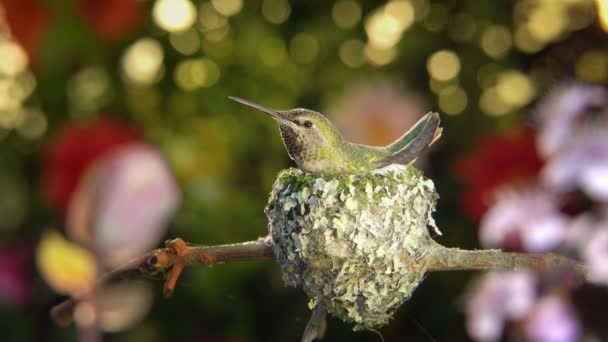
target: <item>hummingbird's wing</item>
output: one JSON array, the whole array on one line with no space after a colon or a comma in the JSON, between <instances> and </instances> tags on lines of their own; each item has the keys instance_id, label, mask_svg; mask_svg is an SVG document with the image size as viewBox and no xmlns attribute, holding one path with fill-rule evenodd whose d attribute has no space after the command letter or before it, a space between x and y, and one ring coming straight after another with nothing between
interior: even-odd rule
<instances>
[{"instance_id":1,"label":"hummingbird's wing","mask_svg":"<svg viewBox=\"0 0 608 342\"><path fill-rule=\"evenodd\" d=\"M392 154L375 162L376 167L379 168L392 164L406 164L414 160L429 146L437 140L441 135L442 129L440 126L440 118L438 113L434 112L429 112L423 117L407 132L393 143L387 147Z\"/></svg>"}]
</instances>

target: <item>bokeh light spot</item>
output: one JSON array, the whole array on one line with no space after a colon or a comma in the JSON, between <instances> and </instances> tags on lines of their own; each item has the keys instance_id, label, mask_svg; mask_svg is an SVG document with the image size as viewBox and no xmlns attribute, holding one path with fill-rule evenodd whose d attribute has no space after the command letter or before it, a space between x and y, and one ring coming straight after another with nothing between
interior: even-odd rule
<instances>
[{"instance_id":1,"label":"bokeh light spot","mask_svg":"<svg viewBox=\"0 0 608 342\"><path fill-rule=\"evenodd\" d=\"M599 21L604 31L608 32L608 1L604 0L595 0L595 1L597 8L597 12Z\"/></svg>"},{"instance_id":2,"label":"bokeh light spot","mask_svg":"<svg viewBox=\"0 0 608 342\"><path fill-rule=\"evenodd\" d=\"M608 50L596 50L592 49L584 52L577 60L575 66L575 70L577 77L585 81L601 83L604 82L608 82Z\"/></svg>"},{"instance_id":3,"label":"bokeh light spot","mask_svg":"<svg viewBox=\"0 0 608 342\"><path fill-rule=\"evenodd\" d=\"M410 27L414 20L414 9L410 2L404 1L391 1L384 6L372 13L367 19L365 23L365 28L370 44L377 49L390 49L398 43L402 36L403 32Z\"/></svg>"},{"instance_id":4,"label":"bokeh light spot","mask_svg":"<svg viewBox=\"0 0 608 342\"><path fill-rule=\"evenodd\" d=\"M394 48L384 49L379 49L369 44L367 44L364 49L365 55L367 59L372 65L377 66L382 66L388 64L394 60L396 56L396 51Z\"/></svg>"},{"instance_id":5,"label":"bokeh light spot","mask_svg":"<svg viewBox=\"0 0 608 342\"><path fill-rule=\"evenodd\" d=\"M159 79L163 65L163 61L164 55L162 47L157 40L150 38L141 38L128 48L123 55L121 63L124 74L128 80L134 83L142 85L149 85L155 82Z\"/></svg>"},{"instance_id":6,"label":"bokeh light spot","mask_svg":"<svg viewBox=\"0 0 608 342\"><path fill-rule=\"evenodd\" d=\"M492 116L500 116L509 113L514 107L506 103L498 94L495 87L489 87L491 88L484 89L479 99L479 106L481 111L486 114Z\"/></svg>"},{"instance_id":7,"label":"bokeh light spot","mask_svg":"<svg viewBox=\"0 0 608 342\"><path fill-rule=\"evenodd\" d=\"M211 0L213 7L221 14L228 17L233 16L237 14L242 10L243 4L243 0Z\"/></svg>"},{"instance_id":8,"label":"bokeh light spot","mask_svg":"<svg viewBox=\"0 0 608 342\"><path fill-rule=\"evenodd\" d=\"M0 75L2 74L13 77L24 71L27 67L28 63L28 59L26 53L21 47L21 46L12 41L0 39L0 55L2 59L0 66Z\"/></svg>"},{"instance_id":9,"label":"bokeh light spot","mask_svg":"<svg viewBox=\"0 0 608 342\"><path fill-rule=\"evenodd\" d=\"M442 81L446 81L451 79L457 76L460 71L461 66L459 58L455 53L449 50L442 50L437 52L436 52L428 59L427 64L427 69L432 78Z\"/></svg>"},{"instance_id":10,"label":"bokeh light spot","mask_svg":"<svg viewBox=\"0 0 608 342\"><path fill-rule=\"evenodd\" d=\"M362 10L360 5L358 2L350 0L341 0L336 2L332 8L332 18L335 24L340 28L345 29L349 29L354 27L358 24L361 19L362 14Z\"/></svg>"},{"instance_id":11,"label":"bokeh light spot","mask_svg":"<svg viewBox=\"0 0 608 342\"><path fill-rule=\"evenodd\" d=\"M564 7L557 1L553 3L549 3L540 6L531 13L527 25L528 29L532 36L538 40L544 42L548 42L553 40L559 36L563 31L566 28L567 22L566 14L564 12Z\"/></svg>"},{"instance_id":12,"label":"bokeh light spot","mask_svg":"<svg viewBox=\"0 0 608 342\"><path fill-rule=\"evenodd\" d=\"M497 59L502 57L510 51L512 44L512 39L511 34L508 28L504 26L500 25L491 25L485 29L481 37L480 45L482 50L489 56Z\"/></svg>"},{"instance_id":13,"label":"bokeh light spot","mask_svg":"<svg viewBox=\"0 0 608 342\"><path fill-rule=\"evenodd\" d=\"M196 9L193 3L189 0L157 0L153 8L153 17L156 24L163 29L169 32L177 32L189 29L194 23L196 19Z\"/></svg>"},{"instance_id":14,"label":"bokeh light spot","mask_svg":"<svg viewBox=\"0 0 608 342\"><path fill-rule=\"evenodd\" d=\"M41 138L46 131L48 124L46 116L38 109L28 109L20 116L16 126L17 131L20 135L26 139L32 140Z\"/></svg>"},{"instance_id":15,"label":"bokeh light spot","mask_svg":"<svg viewBox=\"0 0 608 342\"><path fill-rule=\"evenodd\" d=\"M287 20L291 12L291 6L287 0L263 0L262 7L262 13L265 19L271 23L276 24L281 24Z\"/></svg>"},{"instance_id":16,"label":"bokeh light spot","mask_svg":"<svg viewBox=\"0 0 608 342\"><path fill-rule=\"evenodd\" d=\"M451 115L459 114L465 110L467 106L468 102L468 98L466 93L462 87L455 85L444 88L439 94L438 103L441 111Z\"/></svg>"},{"instance_id":17,"label":"bokeh light spot","mask_svg":"<svg viewBox=\"0 0 608 342\"><path fill-rule=\"evenodd\" d=\"M190 29L182 32L171 33L169 36L169 40L174 49L184 55L191 55L195 53L200 49L201 41L201 35L194 29Z\"/></svg>"},{"instance_id":18,"label":"bokeh light spot","mask_svg":"<svg viewBox=\"0 0 608 342\"><path fill-rule=\"evenodd\" d=\"M363 65L365 61L365 51L364 53L365 45L361 40L352 39L354 40L348 40L341 44L339 51L339 56L342 62L347 66L353 68L357 68Z\"/></svg>"},{"instance_id":19,"label":"bokeh light spot","mask_svg":"<svg viewBox=\"0 0 608 342\"><path fill-rule=\"evenodd\" d=\"M530 78L522 72L514 70L502 72L498 77L496 87L496 91L501 100L506 103L515 107L520 107L529 103L534 97L536 93L536 89L534 84Z\"/></svg>"},{"instance_id":20,"label":"bokeh light spot","mask_svg":"<svg viewBox=\"0 0 608 342\"><path fill-rule=\"evenodd\" d=\"M220 70L216 63L209 59L205 58L199 58L197 59L188 59L183 61L178 64L174 72L174 79L177 85L183 90L190 91L203 87L209 87L215 84L220 79Z\"/></svg>"}]
</instances>

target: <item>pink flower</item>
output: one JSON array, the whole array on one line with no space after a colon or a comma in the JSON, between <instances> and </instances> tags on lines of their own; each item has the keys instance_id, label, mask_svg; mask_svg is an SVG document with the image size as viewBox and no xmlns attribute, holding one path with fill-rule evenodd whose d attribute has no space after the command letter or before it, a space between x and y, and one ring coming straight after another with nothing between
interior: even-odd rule
<instances>
[{"instance_id":1,"label":"pink flower","mask_svg":"<svg viewBox=\"0 0 608 342\"><path fill-rule=\"evenodd\" d=\"M549 250L558 246L564 238L568 224L568 220L566 216L559 212L558 205L555 199L549 194L537 189L529 191L504 191L498 198L495 204L482 219L480 227L480 236L481 244L485 247L507 247L513 249L521 249L531 252L541 252Z\"/></svg>"},{"instance_id":2,"label":"pink flower","mask_svg":"<svg viewBox=\"0 0 608 342\"><path fill-rule=\"evenodd\" d=\"M424 104L420 98L410 94L394 84L386 81L377 81L355 84L347 89L344 96L327 111L336 119L336 124L348 140L358 143L372 145L387 145L399 137L409 129L426 111Z\"/></svg>"},{"instance_id":3,"label":"pink flower","mask_svg":"<svg viewBox=\"0 0 608 342\"><path fill-rule=\"evenodd\" d=\"M577 128L580 125L582 116L586 114L589 109L608 105L608 92L603 87L572 83L574 84L565 84L557 87L542 100L536 110L538 116L541 121L541 129L538 136L538 148L542 155L547 156L552 155L566 147Z\"/></svg>"},{"instance_id":4,"label":"pink flower","mask_svg":"<svg viewBox=\"0 0 608 342\"><path fill-rule=\"evenodd\" d=\"M608 285L608 221L604 221L597 228L588 239L587 243L582 245L580 251L581 256L588 268L589 276L592 281Z\"/></svg>"},{"instance_id":5,"label":"pink flower","mask_svg":"<svg viewBox=\"0 0 608 342\"><path fill-rule=\"evenodd\" d=\"M98 162L86 177L82 179L72 200L68 212L68 224L71 235L82 243L93 245L106 264L114 266L119 265L150 250L158 243L164 234L169 219L179 204L180 192L171 172L158 151L148 145L140 143L133 143L116 149Z\"/></svg>"},{"instance_id":6,"label":"pink flower","mask_svg":"<svg viewBox=\"0 0 608 342\"><path fill-rule=\"evenodd\" d=\"M0 247L0 301L7 303L11 306L16 307L23 306L29 299L31 295L31 278L29 274L29 269L31 265L33 257L33 249L28 245L22 242L10 242L10 244L6 244Z\"/></svg>"},{"instance_id":7,"label":"pink flower","mask_svg":"<svg viewBox=\"0 0 608 342\"><path fill-rule=\"evenodd\" d=\"M506 321L523 319L532 306L536 297L535 290L535 278L530 272L491 272L484 275L469 292L469 297L466 304L467 330L471 337L478 341L497 341L501 336Z\"/></svg>"},{"instance_id":8,"label":"pink flower","mask_svg":"<svg viewBox=\"0 0 608 342\"><path fill-rule=\"evenodd\" d=\"M569 303L562 298L555 295L547 295L540 299L535 305L526 321L525 334L529 341L538 342L569 342L579 341L581 333L581 327L574 310Z\"/></svg>"},{"instance_id":9,"label":"pink flower","mask_svg":"<svg viewBox=\"0 0 608 342\"><path fill-rule=\"evenodd\" d=\"M135 128L122 121L113 118L109 116L102 116L90 123L66 123L47 144L43 150L42 177L42 193L49 204L55 209L65 212L77 185L86 169L97 160L118 147L134 141L141 140L141 136Z\"/></svg>"},{"instance_id":10,"label":"pink flower","mask_svg":"<svg viewBox=\"0 0 608 342\"><path fill-rule=\"evenodd\" d=\"M571 191L580 188L588 195L597 200L604 201L608 201L608 127L602 127L579 136L567 149L550 160L542 171L542 179L549 186L561 192Z\"/></svg>"}]
</instances>

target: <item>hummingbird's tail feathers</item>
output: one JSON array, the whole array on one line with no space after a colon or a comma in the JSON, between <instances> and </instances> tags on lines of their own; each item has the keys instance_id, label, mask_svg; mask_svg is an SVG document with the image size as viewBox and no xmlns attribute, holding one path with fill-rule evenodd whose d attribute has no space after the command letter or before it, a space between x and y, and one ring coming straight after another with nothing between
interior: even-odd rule
<instances>
[{"instance_id":1,"label":"hummingbird's tail feathers","mask_svg":"<svg viewBox=\"0 0 608 342\"><path fill-rule=\"evenodd\" d=\"M429 146L439 139L443 130L440 126L440 118L438 113L434 112L429 112L414 125L410 130L388 147L392 154L382 159L375 162L376 167L380 168L392 164L406 164L414 160Z\"/></svg>"},{"instance_id":2,"label":"hummingbird's tail feathers","mask_svg":"<svg viewBox=\"0 0 608 342\"><path fill-rule=\"evenodd\" d=\"M311 342L317 339L321 339L324 337L327 326L326 316L327 312L325 308L322 304L318 304L313 310L311 317L306 327L303 335L300 342Z\"/></svg>"}]
</instances>

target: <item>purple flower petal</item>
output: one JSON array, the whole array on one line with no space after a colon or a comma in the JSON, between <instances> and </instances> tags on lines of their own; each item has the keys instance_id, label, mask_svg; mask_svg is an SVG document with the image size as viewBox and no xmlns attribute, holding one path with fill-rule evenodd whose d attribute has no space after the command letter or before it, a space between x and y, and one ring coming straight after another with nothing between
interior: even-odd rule
<instances>
[{"instance_id":1,"label":"purple flower petal","mask_svg":"<svg viewBox=\"0 0 608 342\"><path fill-rule=\"evenodd\" d=\"M602 226L599 227L590 238L586 244L582 246L581 255L587 265L590 279L595 282L602 283L608 285L608 222L604 221Z\"/></svg>"},{"instance_id":2,"label":"purple flower petal","mask_svg":"<svg viewBox=\"0 0 608 342\"><path fill-rule=\"evenodd\" d=\"M602 201L608 201L608 127L600 127L599 129L580 136L572 142L572 145L554 158L550 160L543 170L541 176L544 183L560 192L572 191L577 187L579 187L592 198Z\"/></svg>"},{"instance_id":3,"label":"purple flower petal","mask_svg":"<svg viewBox=\"0 0 608 342\"><path fill-rule=\"evenodd\" d=\"M589 107L596 107L603 106L608 104L608 93L603 87L572 83L557 87L544 98L539 105L536 110L541 122L541 128L538 138L538 148L542 155L547 156L552 155L566 147L575 130L576 123Z\"/></svg>"},{"instance_id":4,"label":"purple flower petal","mask_svg":"<svg viewBox=\"0 0 608 342\"><path fill-rule=\"evenodd\" d=\"M573 308L569 304L561 298L553 295L549 295L538 301L528 318L525 331L527 339L536 342L563 342L578 341L581 333L581 328Z\"/></svg>"},{"instance_id":5,"label":"purple flower petal","mask_svg":"<svg viewBox=\"0 0 608 342\"><path fill-rule=\"evenodd\" d=\"M467 328L470 335L477 341L494 341L500 339L505 321L521 319L528 313L535 300L535 278L530 272L491 272L484 275L471 290L466 306Z\"/></svg>"},{"instance_id":6,"label":"purple flower petal","mask_svg":"<svg viewBox=\"0 0 608 342\"><path fill-rule=\"evenodd\" d=\"M531 191L503 191L493 206L482 219L480 227L480 242L485 247L509 247L509 239L517 238L524 250L532 252L542 252L556 247L562 242L568 223L567 218L559 212L555 199L550 195L536 189Z\"/></svg>"}]
</instances>

